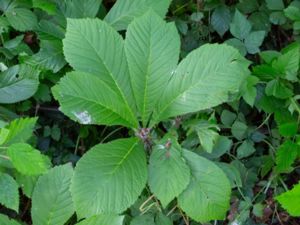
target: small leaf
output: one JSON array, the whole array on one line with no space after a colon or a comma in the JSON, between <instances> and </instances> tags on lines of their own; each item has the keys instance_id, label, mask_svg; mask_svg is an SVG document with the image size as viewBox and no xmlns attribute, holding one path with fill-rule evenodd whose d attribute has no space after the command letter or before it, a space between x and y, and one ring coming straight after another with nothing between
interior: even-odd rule
<instances>
[{"instance_id":1,"label":"small leaf","mask_svg":"<svg viewBox=\"0 0 300 225\"><path fill-rule=\"evenodd\" d=\"M70 189L71 181L73 174L73 169L70 164L66 164L66 165L54 167L47 173L40 177L37 182L33 193L32 200L32 209L31 213L33 222L34 225L44 224L53 225L64 225L74 212L74 208L71 195Z\"/></svg>"},{"instance_id":2,"label":"small leaf","mask_svg":"<svg viewBox=\"0 0 300 225\"><path fill-rule=\"evenodd\" d=\"M252 27L251 24L244 15L243 15L236 9L233 19L232 23L230 25L230 31L233 36L241 40L244 40L250 33Z\"/></svg>"},{"instance_id":3,"label":"small leaf","mask_svg":"<svg viewBox=\"0 0 300 225\"><path fill-rule=\"evenodd\" d=\"M289 172L294 168L291 167L298 155L299 147L299 145L298 145L293 142L289 140L287 140L277 149L276 154L276 166L275 168L278 173L282 173Z\"/></svg>"},{"instance_id":4,"label":"small leaf","mask_svg":"<svg viewBox=\"0 0 300 225\"><path fill-rule=\"evenodd\" d=\"M248 140L245 140L237 149L237 156L239 159L247 157L253 154L256 150L254 147L253 142Z\"/></svg>"},{"instance_id":5,"label":"small leaf","mask_svg":"<svg viewBox=\"0 0 300 225\"><path fill-rule=\"evenodd\" d=\"M273 80L269 82L268 81L265 91L268 96L273 96L280 99L286 99L292 96L293 94L292 90L285 86L285 84L279 80Z\"/></svg>"},{"instance_id":6,"label":"small leaf","mask_svg":"<svg viewBox=\"0 0 300 225\"><path fill-rule=\"evenodd\" d=\"M259 47L262 45L265 35L265 31L253 31L255 32L251 32L245 39L245 45L247 49L248 53L253 54L255 54L259 52L260 51Z\"/></svg>"},{"instance_id":7,"label":"small leaf","mask_svg":"<svg viewBox=\"0 0 300 225\"><path fill-rule=\"evenodd\" d=\"M35 149L29 145L24 143L20 143L18 144L14 144L10 146L9 147L7 152L12 162L12 163L19 172L25 175L39 175L44 173L47 171L51 164L49 158L41 154L40 151Z\"/></svg>"},{"instance_id":8,"label":"small leaf","mask_svg":"<svg viewBox=\"0 0 300 225\"><path fill-rule=\"evenodd\" d=\"M244 56L247 54L247 50L243 42L240 40L236 38L230 38L232 39L228 39L224 42L227 44L237 49L238 51L239 49L240 54Z\"/></svg>"},{"instance_id":9,"label":"small leaf","mask_svg":"<svg viewBox=\"0 0 300 225\"><path fill-rule=\"evenodd\" d=\"M190 180L190 170L181 154L180 150L172 146L168 149L163 146L165 145L159 145L154 148L151 154L150 158L149 169L149 185L151 190L160 201L164 209L174 198L179 196L182 192L188 185Z\"/></svg>"},{"instance_id":10,"label":"small leaf","mask_svg":"<svg viewBox=\"0 0 300 225\"><path fill-rule=\"evenodd\" d=\"M299 202L300 196L300 183L298 183L290 190L276 197L276 199L281 205L284 209L286 209L291 216L298 217L300 216L300 206Z\"/></svg>"},{"instance_id":11,"label":"small leaf","mask_svg":"<svg viewBox=\"0 0 300 225\"><path fill-rule=\"evenodd\" d=\"M0 204L4 205L4 206L17 212L19 211L19 193L18 188L19 188L17 183L12 177L7 174L3 173L0 172ZM1 218L0 221L1 223Z\"/></svg>"},{"instance_id":12,"label":"small leaf","mask_svg":"<svg viewBox=\"0 0 300 225\"><path fill-rule=\"evenodd\" d=\"M216 8L212 14L211 23L213 27L222 38L226 31L227 32L230 26L231 18L230 10L225 6L220 6Z\"/></svg>"},{"instance_id":13,"label":"small leaf","mask_svg":"<svg viewBox=\"0 0 300 225\"><path fill-rule=\"evenodd\" d=\"M248 131L248 126L246 124L239 121L235 121L232 126L231 129L231 133L232 131L233 136L239 140L241 140L246 137L247 129Z\"/></svg>"},{"instance_id":14,"label":"small leaf","mask_svg":"<svg viewBox=\"0 0 300 225\"><path fill-rule=\"evenodd\" d=\"M230 183L227 177L220 168L210 161L204 158L199 156L192 152L185 150L184 149L183 154L186 159L188 164L191 168L192 178L188 187L178 198L179 205L186 214L193 219L197 221L202 223L207 222L211 220L222 220L225 218L227 210L229 209L229 204L231 189Z\"/></svg>"}]
</instances>

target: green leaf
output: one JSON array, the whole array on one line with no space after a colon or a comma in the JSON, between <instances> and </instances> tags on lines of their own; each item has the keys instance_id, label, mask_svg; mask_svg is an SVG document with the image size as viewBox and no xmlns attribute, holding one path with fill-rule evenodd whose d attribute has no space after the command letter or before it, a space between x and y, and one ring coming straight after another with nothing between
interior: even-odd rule
<instances>
[{"instance_id":1,"label":"green leaf","mask_svg":"<svg viewBox=\"0 0 300 225\"><path fill-rule=\"evenodd\" d=\"M277 80L273 80L269 82L268 82L266 87L265 92L268 96L273 96L280 99L286 99L292 96L293 94L292 90L285 86L284 83L279 80L275 79Z\"/></svg>"},{"instance_id":2,"label":"green leaf","mask_svg":"<svg viewBox=\"0 0 300 225\"><path fill-rule=\"evenodd\" d=\"M149 169L149 179L148 183L152 192L160 201L164 209L174 198L179 196L188 185L190 180L190 170L181 154L180 150L172 146L168 149L163 145L157 145L154 149L150 156Z\"/></svg>"},{"instance_id":3,"label":"green leaf","mask_svg":"<svg viewBox=\"0 0 300 225\"><path fill-rule=\"evenodd\" d=\"M240 40L236 38L232 38L227 40L226 39L225 43L237 49L238 51L239 49L240 54L244 56L247 54L247 50L243 42Z\"/></svg>"},{"instance_id":4,"label":"green leaf","mask_svg":"<svg viewBox=\"0 0 300 225\"><path fill-rule=\"evenodd\" d=\"M144 225L156 225L156 223L155 223L153 215L149 214L145 214L145 215L138 216L133 219L130 224L131 225L139 225L143 224Z\"/></svg>"},{"instance_id":5,"label":"green leaf","mask_svg":"<svg viewBox=\"0 0 300 225\"><path fill-rule=\"evenodd\" d=\"M29 9L23 8L12 8L14 9L7 10L5 13L6 16L8 21L14 29L18 30L19 31L26 31L33 30L37 25L37 18L35 14L31 11Z\"/></svg>"},{"instance_id":6,"label":"green leaf","mask_svg":"<svg viewBox=\"0 0 300 225\"><path fill-rule=\"evenodd\" d=\"M262 45L266 32L264 31L253 31L255 32L251 32L245 39L245 45L248 52L248 53L253 54L255 54L259 52L260 51L259 47Z\"/></svg>"},{"instance_id":7,"label":"green leaf","mask_svg":"<svg viewBox=\"0 0 300 225\"><path fill-rule=\"evenodd\" d=\"M39 150L34 149L33 147L28 144L22 143L17 143L19 144L14 144L8 147L7 153L15 168L21 173L25 175L39 175L45 173L51 165L49 158L44 155L41 154Z\"/></svg>"},{"instance_id":8,"label":"green leaf","mask_svg":"<svg viewBox=\"0 0 300 225\"><path fill-rule=\"evenodd\" d=\"M282 0L266 0L267 5L268 9L273 10L283 10L285 8L284 4Z\"/></svg>"},{"instance_id":9,"label":"green leaf","mask_svg":"<svg viewBox=\"0 0 300 225\"><path fill-rule=\"evenodd\" d=\"M78 225L100 225L98 224L105 225L123 225L124 216L120 216L111 214L112 215L106 214L100 214L102 215L97 215L84 220L82 222L75 224Z\"/></svg>"},{"instance_id":10,"label":"green leaf","mask_svg":"<svg viewBox=\"0 0 300 225\"><path fill-rule=\"evenodd\" d=\"M36 183L38 178L38 176L27 176L20 173L16 173L15 176L16 180L21 188L23 193L29 198L32 198L32 194Z\"/></svg>"},{"instance_id":11,"label":"green leaf","mask_svg":"<svg viewBox=\"0 0 300 225\"><path fill-rule=\"evenodd\" d=\"M192 152L184 150L183 154L187 161L187 162L191 169L192 177L191 181L187 189L179 196L178 200L180 208L190 217L195 220L202 223L207 222L211 220L222 220L225 218L227 210L229 209L229 204L231 189L230 183L227 177L220 168L210 161L204 158L199 156Z\"/></svg>"},{"instance_id":12,"label":"green leaf","mask_svg":"<svg viewBox=\"0 0 300 225\"><path fill-rule=\"evenodd\" d=\"M92 18L96 16L99 10L102 0L65 0L63 1L59 0L55 0L55 1L66 18L88 18L86 17Z\"/></svg>"},{"instance_id":13,"label":"green leaf","mask_svg":"<svg viewBox=\"0 0 300 225\"><path fill-rule=\"evenodd\" d=\"M61 41L55 40L51 40L53 41L41 41L40 46L40 51L34 55L25 60L25 63L34 66L38 67L42 69L49 70L53 71L53 73L56 73L63 68L66 64L66 62L64 58Z\"/></svg>"},{"instance_id":14,"label":"green leaf","mask_svg":"<svg viewBox=\"0 0 300 225\"><path fill-rule=\"evenodd\" d=\"M231 186L231 188L241 187L243 186L242 183L241 175L238 169L232 164L229 164L220 162L216 164L223 170L223 171L227 176L230 182Z\"/></svg>"},{"instance_id":15,"label":"green leaf","mask_svg":"<svg viewBox=\"0 0 300 225\"><path fill-rule=\"evenodd\" d=\"M54 97L60 102L60 110L72 119L81 123L82 124L95 124L118 125L123 125L128 127L132 127L136 126L136 119L132 117L128 108L125 104L121 96L114 92L111 87L100 78L96 76L81 72L71 72L61 79L59 83L52 89Z\"/></svg>"},{"instance_id":16,"label":"green leaf","mask_svg":"<svg viewBox=\"0 0 300 225\"><path fill-rule=\"evenodd\" d=\"M33 222L34 225L44 224L53 225L64 225L74 212L74 208L71 195L70 189L71 181L73 174L73 169L70 163L65 165L54 167L47 173L39 178L37 182L33 193L32 200L32 209L31 213Z\"/></svg>"},{"instance_id":17,"label":"green leaf","mask_svg":"<svg viewBox=\"0 0 300 225\"><path fill-rule=\"evenodd\" d=\"M151 10L143 16L133 21L129 26L126 33L125 50L129 67L132 86L138 110L145 128L146 127L155 106L161 97L164 90L162 84L166 84L172 76L172 73L176 68L178 61L180 49L180 39L176 28L174 24L164 22L156 13Z\"/></svg>"},{"instance_id":18,"label":"green leaf","mask_svg":"<svg viewBox=\"0 0 300 225\"><path fill-rule=\"evenodd\" d=\"M0 74L0 103L15 103L30 98L37 90L39 82L39 71L29 66L23 65L16 65L1 73Z\"/></svg>"},{"instance_id":19,"label":"green leaf","mask_svg":"<svg viewBox=\"0 0 300 225\"><path fill-rule=\"evenodd\" d=\"M165 88L165 91L161 98L154 116L156 122L170 117L198 111L210 108L230 100L230 96L234 93L237 93L241 84L248 74L248 61L243 58L236 49L226 45L210 44L206 44L191 53L181 62L176 70L175 70L171 80Z\"/></svg>"},{"instance_id":20,"label":"green leaf","mask_svg":"<svg viewBox=\"0 0 300 225\"><path fill-rule=\"evenodd\" d=\"M276 199L281 205L285 210L287 210L290 215L295 217L299 217L300 215L300 206L299 202L300 196L300 183L298 183L290 190L276 197Z\"/></svg>"},{"instance_id":21,"label":"green leaf","mask_svg":"<svg viewBox=\"0 0 300 225\"><path fill-rule=\"evenodd\" d=\"M5 143L6 140L9 134L9 130L5 128L1 128L0 131L0 144L1 146L4 142Z\"/></svg>"},{"instance_id":22,"label":"green leaf","mask_svg":"<svg viewBox=\"0 0 300 225\"><path fill-rule=\"evenodd\" d=\"M121 36L111 27L106 23L98 19L68 19L66 37L63 42L64 52L66 59L75 70L92 74L99 78L109 86L113 90L122 97L124 102L128 105L128 110L127 114L132 117L131 122L137 126L137 123L134 118L133 111L135 111L135 104L130 82L130 77L124 49L124 42Z\"/></svg>"},{"instance_id":23,"label":"green leaf","mask_svg":"<svg viewBox=\"0 0 300 225\"><path fill-rule=\"evenodd\" d=\"M257 150L254 147L253 142L249 140L246 140L238 147L237 152L237 156L239 159L247 157L254 153Z\"/></svg>"},{"instance_id":24,"label":"green leaf","mask_svg":"<svg viewBox=\"0 0 300 225\"><path fill-rule=\"evenodd\" d=\"M117 1L115 4L106 16L104 20L117 30L125 30L127 27L135 17L138 17L142 15L150 9L153 9L159 16L164 17L167 12L169 6L171 2L171 0L123 0L121 1Z\"/></svg>"},{"instance_id":25,"label":"green leaf","mask_svg":"<svg viewBox=\"0 0 300 225\"><path fill-rule=\"evenodd\" d=\"M293 20L298 21L300 20L300 8L297 7L293 5L288 6L284 11L284 13L289 19Z\"/></svg>"},{"instance_id":26,"label":"green leaf","mask_svg":"<svg viewBox=\"0 0 300 225\"><path fill-rule=\"evenodd\" d=\"M10 145L14 143L25 142L33 135L34 128L37 121L37 118L35 117L33 118L21 118L13 120L6 128L9 130L9 133L3 145L7 146Z\"/></svg>"},{"instance_id":27,"label":"green leaf","mask_svg":"<svg viewBox=\"0 0 300 225\"><path fill-rule=\"evenodd\" d=\"M277 173L286 173L290 172L293 168L291 167L298 155L299 147L297 144L289 140L287 140L277 149L276 154L276 166L275 168Z\"/></svg>"},{"instance_id":28,"label":"green leaf","mask_svg":"<svg viewBox=\"0 0 300 225\"><path fill-rule=\"evenodd\" d=\"M231 129L231 131L233 135L236 139L241 140L245 138L247 133L248 127L246 124L239 121L235 121L232 126Z\"/></svg>"},{"instance_id":29,"label":"green leaf","mask_svg":"<svg viewBox=\"0 0 300 225\"><path fill-rule=\"evenodd\" d=\"M129 139L121 139L105 144L99 144L94 147L80 159L76 167L71 189L76 211L79 218L91 216L102 213L121 213L135 202L145 186L147 179L147 169L145 153L142 145L134 138Z\"/></svg>"},{"instance_id":30,"label":"green leaf","mask_svg":"<svg viewBox=\"0 0 300 225\"><path fill-rule=\"evenodd\" d=\"M19 193L18 188L19 188L17 183L12 177L7 174L3 173L0 172L0 204L4 205L4 206L17 212L19 211ZM1 218L0 220L1 222Z\"/></svg>"},{"instance_id":31,"label":"green leaf","mask_svg":"<svg viewBox=\"0 0 300 225\"><path fill-rule=\"evenodd\" d=\"M0 214L0 224L7 225L19 225L21 224L16 221L8 218L6 215Z\"/></svg>"},{"instance_id":32,"label":"green leaf","mask_svg":"<svg viewBox=\"0 0 300 225\"><path fill-rule=\"evenodd\" d=\"M227 126L230 127L233 123L235 120L237 116L236 114L232 112L225 109L225 110L222 111L221 118L220 118L222 123Z\"/></svg>"},{"instance_id":33,"label":"green leaf","mask_svg":"<svg viewBox=\"0 0 300 225\"><path fill-rule=\"evenodd\" d=\"M170 218L161 213L159 213L156 217L156 225L173 225L173 223Z\"/></svg>"},{"instance_id":34,"label":"green leaf","mask_svg":"<svg viewBox=\"0 0 300 225\"><path fill-rule=\"evenodd\" d=\"M38 8L46 12L50 15L54 15L58 12L57 11L55 3L52 2L47 0L32 0L32 3L34 8Z\"/></svg>"},{"instance_id":35,"label":"green leaf","mask_svg":"<svg viewBox=\"0 0 300 225\"><path fill-rule=\"evenodd\" d=\"M272 62L272 67L277 70L278 73L282 75L280 76L286 79L293 81L297 81L297 77L299 68L300 54L300 45L297 43L288 46L288 50L285 52Z\"/></svg>"},{"instance_id":36,"label":"green leaf","mask_svg":"<svg viewBox=\"0 0 300 225\"><path fill-rule=\"evenodd\" d=\"M256 99L257 94L257 90L255 85L259 82L259 79L257 77L253 76L248 76L246 80L243 84L241 88L243 90L241 90L243 98L249 105L253 107L254 104Z\"/></svg>"},{"instance_id":37,"label":"green leaf","mask_svg":"<svg viewBox=\"0 0 300 225\"><path fill-rule=\"evenodd\" d=\"M251 24L244 15L239 12L240 11L236 9L233 19L232 23L230 25L230 31L233 36L241 40L244 40L250 33L252 27Z\"/></svg>"},{"instance_id":38,"label":"green leaf","mask_svg":"<svg viewBox=\"0 0 300 225\"><path fill-rule=\"evenodd\" d=\"M231 18L230 10L226 6L222 5L222 6L217 7L212 14L211 21L211 23L213 27L221 37L228 31L230 26Z\"/></svg>"}]
</instances>

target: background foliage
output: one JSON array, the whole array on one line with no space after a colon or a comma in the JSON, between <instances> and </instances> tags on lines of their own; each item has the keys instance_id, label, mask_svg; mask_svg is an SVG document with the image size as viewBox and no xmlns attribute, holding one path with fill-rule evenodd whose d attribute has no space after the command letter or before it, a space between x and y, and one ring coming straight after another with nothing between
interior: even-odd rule
<instances>
[{"instance_id":1,"label":"background foliage","mask_svg":"<svg viewBox=\"0 0 300 225\"><path fill-rule=\"evenodd\" d=\"M293 0L128 0L108 1L92 0L1 0L0 5L0 172L0 224L54 224L117 224L147 225L192 224L230 224L234 225L299 224L300 209L299 156L300 85L299 80L300 50L300 0ZM207 93L203 88L186 110L175 105L182 102L179 97L169 109L162 104L156 109L157 101L166 101L175 96L159 95L161 90L180 90L181 80L174 80L171 87L162 85L170 79L161 75L168 73L173 76L179 58L178 72L188 71L190 63L200 66L193 80L186 84L187 88L197 82L202 68L215 68L212 62L222 62L227 52L234 54L245 67L249 65L250 72L244 72L239 64L230 71L226 65L223 69L233 75L233 80L222 81L224 92L213 88L212 77L203 78L206 85L212 84ZM101 188L103 193L126 193L126 200L120 201L115 205L109 205L117 195L101 199L101 205L92 205L94 189L103 183L98 176L105 181L110 169L110 162L117 164L118 157L125 157L124 146L131 150L129 155L139 163L124 163L121 168L134 171L129 174L117 169L115 178ZM89 112L96 107L82 102L74 106L76 95L92 98L109 108L118 107L116 114L96 114L103 109L97 107L91 121ZM118 75L121 71L124 76L133 76L136 82L131 95L127 89L130 80L120 82ZM206 43L224 43L237 49L248 61L244 60L232 48L212 47ZM112 94L100 97L93 95L93 84ZM105 86L94 74L107 74L104 81L111 85ZM143 154L138 150L151 148L152 140L156 142L150 154ZM238 92L227 93L233 83L240 87ZM135 67L144 63L149 58L153 67ZM137 130L138 122L152 130ZM134 138L127 138L135 135L143 139L144 146ZM206 205L198 204L204 199L214 199ZM206 93L210 102L200 101ZM140 74L147 74L148 80L141 80ZM126 54L129 68L122 63ZM120 186L115 183L129 181L128 185ZM136 103L138 114L130 107ZM98 36L93 36L95 27L99 30ZM201 185L200 190L192 180L198 181ZM111 61L104 57L109 54L113 55ZM107 34L106 42L98 41ZM209 167L214 175L206 174ZM161 18L176 25L166 24ZM217 95L221 101L213 102ZM154 85L147 90L147 83ZM77 164L75 174L72 166ZM91 19L96 17L106 22ZM202 46L197 53L192 51ZM89 183L93 177L96 183ZM131 186L132 179L137 182ZM147 169L146 160L150 163ZM144 175L148 171L148 178Z\"/></svg>"}]
</instances>

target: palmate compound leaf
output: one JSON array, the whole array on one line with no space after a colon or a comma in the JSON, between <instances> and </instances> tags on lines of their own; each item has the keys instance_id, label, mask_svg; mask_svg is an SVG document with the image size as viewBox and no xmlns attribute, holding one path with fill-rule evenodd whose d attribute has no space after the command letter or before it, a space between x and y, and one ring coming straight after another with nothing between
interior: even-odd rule
<instances>
[{"instance_id":1,"label":"palmate compound leaf","mask_svg":"<svg viewBox=\"0 0 300 225\"><path fill-rule=\"evenodd\" d=\"M111 10L109 12L105 18L104 20L117 30L123 30L127 28L127 27L134 18L142 15L150 9L154 10L160 17L164 17L167 12L169 6L171 2L171 0L118 0Z\"/></svg>"},{"instance_id":2,"label":"palmate compound leaf","mask_svg":"<svg viewBox=\"0 0 300 225\"><path fill-rule=\"evenodd\" d=\"M241 56L239 52L234 48L224 44L206 44L195 50L191 53L179 64L170 81L164 88L165 90L153 115L154 119L152 122L157 122L170 117L198 111L200 110L207 109L228 101L230 94L237 93L243 81L249 73L248 67L249 63L245 58Z\"/></svg>"},{"instance_id":3,"label":"palmate compound leaf","mask_svg":"<svg viewBox=\"0 0 300 225\"><path fill-rule=\"evenodd\" d=\"M68 19L66 35L63 41L63 48L66 59L75 70L91 74L90 76L86 75L86 80L96 80L91 76L95 76L103 81L100 82L104 83L119 96L121 97L126 108L124 110L124 114L128 115L132 127L137 127L137 122L134 115L135 107L134 99L131 87L129 73L124 48L124 41L120 35L110 26L105 22L98 19ZM80 113L77 108L78 104L75 99L73 107L70 103L67 108L62 107L62 111L68 115L73 111L76 113ZM83 93L91 87L85 86L85 82L78 82L79 77L74 79L73 83L77 83L78 89L79 87ZM94 91L89 94L94 96L99 94L105 95L105 93L101 93L101 85L100 88L94 87L91 88ZM97 123L111 125L111 122L99 121ZM69 79L71 83L73 78L71 75ZM62 90L59 84L57 88ZM86 99L88 103L91 99ZM99 110L98 114L101 114L101 110ZM95 92L95 88L97 88L97 92ZM125 125L121 123L120 125Z\"/></svg>"},{"instance_id":4,"label":"palmate compound leaf","mask_svg":"<svg viewBox=\"0 0 300 225\"><path fill-rule=\"evenodd\" d=\"M190 181L190 170L184 159L181 154L180 150L172 146L168 149L160 147L163 145L159 145L154 148L151 154L150 158L149 171L149 177L148 182L151 190L160 201L163 207L166 207L174 198L179 196L188 185Z\"/></svg>"},{"instance_id":5,"label":"palmate compound leaf","mask_svg":"<svg viewBox=\"0 0 300 225\"><path fill-rule=\"evenodd\" d=\"M121 139L105 144L100 144L95 146L81 158L76 167L72 183L71 189L76 211L79 218L88 217L103 213L120 213L132 205L141 193L146 184L147 178L147 169L145 153L143 147L136 138L131 138L127 139Z\"/></svg>"},{"instance_id":6,"label":"palmate compound leaf","mask_svg":"<svg viewBox=\"0 0 300 225\"><path fill-rule=\"evenodd\" d=\"M74 206L72 200L70 189L71 181L73 174L73 169L70 163L65 165L54 167L47 173L40 177L37 182L33 193L32 200L32 209L31 213L33 222L33 225L41 225L45 224L50 225L64 225L74 212Z\"/></svg>"},{"instance_id":7,"label":"palmate compound leaf","mask_svg":"<svg viewBox=\"0 0 300 225\"><path fill-rule=\"evenodd\" d=\"M212 162L190 151L184 150L183 154L191 170L191 180L189 185L185 191L180 195L178 199L179 205L184 212L190 217L195 220L202 223L207 222L211 220L223 220L229 207L231 188L230 183L228 179L222 170Z\"/></svg>"},{"instance_id":8,"label":"palmate compound leaf","mask_svg":"<svg viewBox=\"0 0 300 225\"><path fill-rule=\"evenodd\" d=\"M154 11L150 10L149 12L133 21L129 26L126 35L125 46L125 50L128 62L132 87L134 93L136 104L144 126L145 128L154 108L161 96L164 89L162 85L167 83L176 67L178 62L180 49L180 41L178 33L174 23L167 23L157 15Z\"/></svg>"}]
</instances>

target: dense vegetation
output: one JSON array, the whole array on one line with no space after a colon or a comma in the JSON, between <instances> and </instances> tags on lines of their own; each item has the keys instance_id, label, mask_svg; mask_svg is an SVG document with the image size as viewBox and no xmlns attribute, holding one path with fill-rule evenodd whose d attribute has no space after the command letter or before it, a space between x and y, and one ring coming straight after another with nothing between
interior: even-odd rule
<instances>
[{"instance_id":1,"label":"dense vegetation","mask_svg":"<svg viewBox=\"0 0 300 225\"><path fill-rule=\"evenodd\" d=\"M299 180L300 136L299 130L300 114L300 0L280 0L54 0L0 0L0 133L0 225L19 225L23 224L44 225L195 225L235 225L300 224L300 184Z\"/></svg>"}]
</instances>

